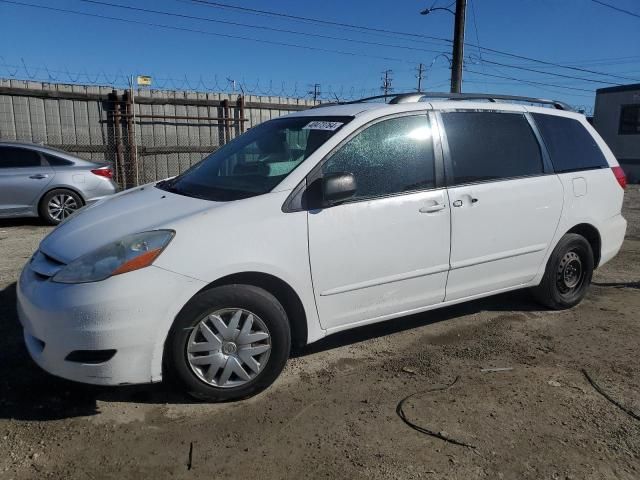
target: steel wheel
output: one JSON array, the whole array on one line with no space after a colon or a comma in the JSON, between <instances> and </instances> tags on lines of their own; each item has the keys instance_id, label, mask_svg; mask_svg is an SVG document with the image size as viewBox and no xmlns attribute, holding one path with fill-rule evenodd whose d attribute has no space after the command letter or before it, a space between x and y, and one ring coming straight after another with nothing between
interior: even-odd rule
<instances>
[{"instance_id":1,"label":"steel wheel","mask_svg":"<svg viewBox=\"0 0 640 480\"><path fill-rule=\"evenodd\" d=\"M74 196L68 193L59 193L50 198L47 208L49 214L52 219L59 222L63 220L75 212L80 206Z\"/></svg>"},{"instance_id":2,"label":"steel wheel","mask_svg":"<svg viewBox=\"0 0 640 480\"><path fill-rule=\"evenodd\" d=\"M191 369L200 380L211 386L222 388L229 388L241 386L257 377L267 364L271 350L271 335L264 321L257 315L248 310L237 308L219 309L201 319L193 328L185 346L188 363Z\"/></svg>"},{"instance_id":3,"label":"steel wheel","mask_svg":"<svg viewBox=\"0 0 640 480\"><path fill-rule=\"evenodd\" d=\"M565 295L570 293L575 290L580 288L584 278L584 271L581 258L575 251L568 251L562 258L558 265L556 276L557 287L561 294Z\"/></svg>"},{"instance_id":4,"label":"steel wheel","mask_svg":"<svg viewBox=\"0 0 640 480\"><path fill-rule=\"evenodd\" d=\"M539 302L546 306L557 310L570 308L580 303L586 294L591 281L594 265L594 254L590 244L583 236L573 233L567 233L559 241L548 260L545 272L539 285L533 288L533 294Z\"/></svg>"}]
</instances>

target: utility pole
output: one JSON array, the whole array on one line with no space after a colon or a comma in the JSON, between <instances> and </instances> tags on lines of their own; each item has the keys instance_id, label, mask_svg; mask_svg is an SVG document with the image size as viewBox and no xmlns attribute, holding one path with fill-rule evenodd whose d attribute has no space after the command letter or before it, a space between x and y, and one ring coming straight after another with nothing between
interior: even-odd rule
<instances>
[{"instance_id":1,"label":"utility pole","mask_svg":"<svg viewBox=\"0 0 640 480\"><path fill-rule=\"evenodd\" d=\"M424 70L424 64L420 63L417 70L418 71L417 76L416 74L418 80L417 87L417 92L422 92L422 88L421 87L423 78Z\"/></svg>"},{"instance_id":2,"label":"utility pole","mask_svg":"<svg viewBox=\"0 0 640 480\"><path fill-rule=\"evenodd\" d=\"M387 69L383 73L381 90L383 91L384 95L388 95L388 94L392 89L391 83L392 81L391 76L392 70Z\"/></svg>"},{"instance_id":3,"label":"utility pole","mask_svg":"<svg viewBox=\"0 0 640 480\"><path fill-rule=\"evenodd\" d=\"M313 101L316 103L321 94L321 90L320 89L321 85L316 83L316 84L313 85L313 91L309 91L308 93L313 96Z\"/></svg>"},{"instance_id":4,"label":"utility pole","mask_svg":"<svg viewBox=\"0 0 640 480\"><path fill-rule=\"evenodd\" d=\"M467 0L456 0L456 4L454 30L453 53L452 60L451 87L451 93L460 93L462 86L463 66L464 44L465 28L466 6Z\"/></svg>"}]
</instances>

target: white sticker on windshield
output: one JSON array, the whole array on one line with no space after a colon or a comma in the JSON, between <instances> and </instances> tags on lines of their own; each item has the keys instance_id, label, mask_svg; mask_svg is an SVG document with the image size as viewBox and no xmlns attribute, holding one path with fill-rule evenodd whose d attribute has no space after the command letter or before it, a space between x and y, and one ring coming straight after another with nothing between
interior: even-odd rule
<instances>
[{"instance_id":1,"label":"white sticker on windshield","mask_svg":"<svg viewBox=\"0 0 640 480\"><path fill-rule=\"evenodd\" d=\"M321 121L312 121L302 128L305 129L320 130L333 131L337 129L343 125L343 122Z\"/></svg>"}]
</instances>

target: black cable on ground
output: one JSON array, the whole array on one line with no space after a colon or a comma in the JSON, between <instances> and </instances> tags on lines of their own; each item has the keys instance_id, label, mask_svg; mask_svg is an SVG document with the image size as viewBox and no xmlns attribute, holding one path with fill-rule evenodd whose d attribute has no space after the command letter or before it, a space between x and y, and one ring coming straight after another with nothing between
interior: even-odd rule
<instances>
[{"instance_id":1,"label":"black cable on ground","mask_svg":"<svg viewBox=\"0 0 640 480\"><path fill-rule=\"evenodd\" d=\"M473 449L478 448L473 445L464 442L450 437L442 432L437 432L425 427L415 424L408 419L403 409L405 402L414 396L433 392L446 390L450 388L461 378L457 376L452 383L444 387L432 389L420 392L416 392L403 398L397 405L396 410L397 414L403 422L413 429L419 432L439 439L448 443Z\"/></svg>"},{"instance_id":2,"label":"black cable on ground","mask_svg":"<svg viewBox=\"0 0 640 480\"><path fill-rule=\"evenodd\" d=\"M614 399L606 392L596 383L585 369L582 369L582 372L588 381L596 391L602 395L606 399L611 403L630 416L635 419L640 421L640 415L636 413L630 409L626 407Z\"/></svg>"}]
</instances>

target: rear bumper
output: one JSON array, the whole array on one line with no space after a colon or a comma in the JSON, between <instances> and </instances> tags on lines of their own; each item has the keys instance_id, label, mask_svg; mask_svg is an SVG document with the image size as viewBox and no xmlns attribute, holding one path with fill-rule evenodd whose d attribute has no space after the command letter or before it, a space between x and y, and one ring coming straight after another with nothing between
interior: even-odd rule
<instances>
[{"instance_id":1,"label":"rear bumper","mask_svg":"<svg viewBox=\"0 0 640 480\"><path fill-rule=\"evenodd\" d=\"M111 278L101 282L71 285L56 283L38 276L27 265L21 274L17 290L19 319L23 327L25 344L32 358L41 368L57 376L80 382L103 385L146 383L161 380L163 346L174 317L190 297L203 287L202 282L153 266ZM85 363L67 360L69 354L78 350L95 351L116 350L115 355L101 363Z\"/></svg>"},{"instance_id":2,"label":"rear bumper","mask_svg":"<svg viewBox=\"0 0 640 480\"><path fill-rule=\"evenodd\" d=\"M624 240L627 225L626 221L622 215L618 214L604 222L600 225L601 243L601 257L598 267L602 266L616 256L620 249Z\"/></svg>"},{"instance_id":3,"label":"rear bumper","mask_svg":"<svg viewBox=\"0 0 640 480\"><path fill-rule=\"evenodd\" d=\"M91 205L103 199L107 198L116 193L118 192L114 191L115 192L111 193L100 196L91 197L86 199L86 205Z\"/></svg>"},{"instance_id":4,"label":"rear bumper","mask_svg":"<svg viewBox=\"0 0 640 480\"><path fill-rule=\"evenodd\" d=\"M100 180L98 187L83 192L85 197L85 203L89 205L108 197L118 192L119 188L116 183L111 180L105 178Z\"/></svg>"}]
</instances>

